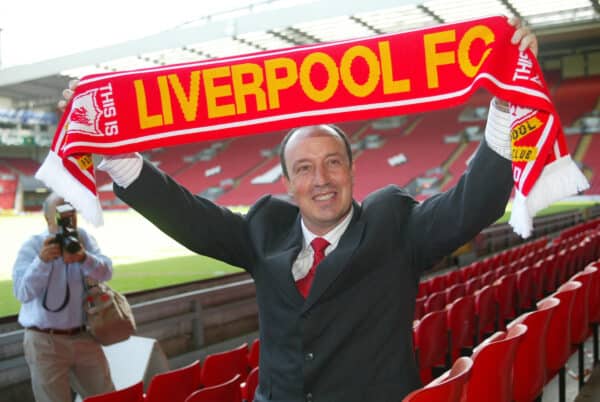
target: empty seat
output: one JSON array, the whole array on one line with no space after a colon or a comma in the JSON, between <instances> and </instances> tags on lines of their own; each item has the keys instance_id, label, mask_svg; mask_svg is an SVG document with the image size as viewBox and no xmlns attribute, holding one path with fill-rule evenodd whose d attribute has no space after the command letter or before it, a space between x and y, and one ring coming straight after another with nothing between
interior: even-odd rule
<instances>
[{"instance_id":1,"label":"empty seat","mask_svg":"<svg viewBox=\"0 0 600 402\"><path fill-rule=\"evenodd\" d=\"M143 381L140 381L130 386L119 390L118 390L98 395L88 397L84 399L84 402L143 402L144 400Z\"/></svg>"},{"instance_id":2,"label":"empty seat","mask_svg":"<svg viewBox=\"0 0 600 402\"><path fill-rule=\"evenodd\" d=\"M239 374L237 374L231 379L221 384L205 387L195 391L188 396L185 402L239 402L241 399L241 389L240 391L241 378Z\"/></svg>"},{"instance_id":3,"label":"empty seat","mask_svg":"<svg viewBox=\"0 0 600 402\"><path fill-rule=\"evenodd\" d=\"M260 342L258 338L252 342L252 343L249 350L247 358L248 362L248 365L249 369L254 369L252 368L258 367L259 363L260 349Z\"/></svg>"},{"instance_id":4,"label":"empty seat","mask_svg":"<svg viewBox=\"0 0 600 402\"><path fill-rule=\"evenodd\" d=\"M174 369L167 372L155 375L151 380L147 390L145 402L184 402L187 397L193 392L201 387L200 376L200 362L197 360L192 363L179 369Z\"/></svg>"},{"instance_id":5,"label":"empty seat","mask_svg":"<svg viewBox=\"0 0 600 402\"><path fill-rule=\"evenodd\" d=\"M527 326L528 330L518 348L513 365L513 402L532 402L541 396L545 384L546 372L546 339L551 316L560 302L557 298L548 298L539 302L537 310L520 316L510 323L509 327L519 324L523 324Z\"/></svg>"},{"instance_id":6,"label":"empty seat","mask_svg":"<svg viewBox=\"0 0 600 402\"><path fill-rule=\"evenodd\" d=\"M469 378L473 364L472 360L468 357L461 357L454 362L452 368L420 389L413 391L403 399L403 402L460 402L462 397L465 384Z\"/></svg>"},{"instance_id":7,"label":"empty seat","mask_svg":"<svg viewBox=\"0 0 600 402\"><path fill-rule=\"evenodd\" d=\"M422 383L428 383L433 377L433 369L437 366L445 366L448 350L448 338L446 318L446 311L435 311L427 314L419 321L414 325L413 330L416 356L420 372Z\"/></svg>"},{"instance_id":8,"label":"empty seat","mask_svg":"<svg viewBox=\"0 0 600 402\"><path fill-rule=\"evenodd\" d=\"M240 384L241 394L242 398L242 402L252 402L254 399L255 392L258 385L259 379L259 367L256 367L251 370L246 379L246 381Z\"/></svg>"},{"instance_id":9,"label":"empty seat","mask_svg":"<svg viewBox=\"0 0 600 402\"><path fill-rule=\"evenodd\" d=\"M233 349L208 355L203 362L200 377L201 384L205 387L221 384L228 381L238 374L240 375L241 381L244 381L248 373L248 366L247 359L248 349L247 342Z\"/></svg>"},{"instance_id":10,"label":"empty seat","mask_svg":"<svg viewBox=\"0 0 600 402\"><path fill-rule=\"evenodd\" d=\"M472 355L473 365L471 376L465 387L464 402L511 402L513 388L512 367L517 349L527 330L526 326L522 324L517 324L509 328L507 332L499 331L488 338L475 348Z\"/></svg>"},{"instance_id":11,"label":"empty seat","mask_svg":"<svg viewBox=\"0 0 600 402\"><path fill-rule=\"evenodd\" d=\"M556 307L555 311L550 320L546 342L546 384L557 372L559 375L559 397L561 401L565 400L566 391L565 376L565 366L571 353L570 330L571 325L570 322L571 313L576 293L580 291L582 286L580 282L569 282L560 286L552 296L560 300L560 304Z\"/></svg>"},{"instance_id":12,"label":"empty seat","mask_svg":"<svg viewBox=\"0 0 600 402\"><path fill-rule=\"evenodd\" d=\"M450 335L450 355L451 361L456 360L464 351L474 348L476 339L475 334L476 325L474 296L466 295L457 299L446 308L447 324Z\"/></svg>"}]
</instances>

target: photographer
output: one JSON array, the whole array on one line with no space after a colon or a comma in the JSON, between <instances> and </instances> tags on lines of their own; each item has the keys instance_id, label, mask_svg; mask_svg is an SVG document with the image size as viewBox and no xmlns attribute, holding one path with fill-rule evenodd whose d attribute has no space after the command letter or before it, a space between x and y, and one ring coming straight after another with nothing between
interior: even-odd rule
<instances>
[{"instance_id":1,"label":"photographer","mask_svg":"<svg viewBox=\"0 0 600 402\"><path fill-rule=\"evenodd\" d=\"M15 296L22 304L17 321L25 328L24 343L24 352L30 370L33 392L37 402L66 402L72 400L71 387L84 398L88 396L108 392L114 389L106 359L100 345L86 332L82 307L84 294L83 281L86 276L100 282L112 278L112 261L102 254L94 239L81 229L77 229L77 217L74 209L57 195L51 194L44 203L44 213L47 223L47 230L28 239L20 249L13 268L13 288Z\"/></svg>"}]
</instances>

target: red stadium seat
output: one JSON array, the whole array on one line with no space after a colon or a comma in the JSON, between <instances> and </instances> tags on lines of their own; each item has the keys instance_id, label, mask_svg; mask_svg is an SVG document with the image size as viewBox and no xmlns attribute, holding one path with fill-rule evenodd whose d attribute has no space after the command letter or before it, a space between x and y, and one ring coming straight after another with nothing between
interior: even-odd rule
<instances>
[{"instance_id":1,"label":"red stadium seat","mask_svg":"<svg viewBox=\"0 0 600 402\"><path fill-rule=\"evenodd\" d=\"M244 381L248 373L248 364L247 359L248 349L247 342L233 349L218 353L214 353L207 356L203 362L200 377L201 384L205 387L221 384L226 382L239 373L241 381Z\"/></svg>"},{"instance_id":2,"label":"red stadium seat","mask_svg":"<svg viewBox=\"0 0 600 402\"><path fill-rule=\"evenodd\" d=\"M234 377L224 383L202 388L191 393L184 402L239 402L241 399L241 388L240 390L241 378L237 373Z\"/></svg>"},{"instance_id":3,"label":"red stadium seat","mask_svg":"<svg viewBox=\"0 0 600 402\"><path fill-rule=\"evenodd\" d=\"M559 374L559 399L565 400L566 391L565 376L565 366L571 353L570 331L571 325L571 314L576 294L581 291L582 284L579 282L569 282L560 286L552 296L560 300L560 302L551 318L547 334L546 345L546 383L557 373Z\"/></svg>"},{"instance_id":4,"label":"red stadium seat","mask_svg":"<svg viewBox=\"0 0 600 402\"><path fill-rule=\"evenodd\" d=\"M501 329L505 328L507 322L516 317L517 296L516 291L516 284L517 274L506 274L495 281L496 289L495 295L498 307L498 321Z\"/></svg>"},{"instance_id":5,"label":"red stadium seat","mask_svg":"<svg viewBox=\"0 0 600 402\"><path fill-rule=\"evenodd\" d=\"M464 283L458 283L456 284L451 286L445 291L446 297L446 304L452 303L455 300L460 297L464 296L466 293L466 287Z\"/></svg>"},{"instance_id":6,"label":"red stadium seat","mask_svg":"<svg viewBox=\"0 0 600 402\"><path fill-rule=\"evenodd\" d=\"M485 286L476 292L474 296L476 317L477 323L476 329L477 343L478 343L488 334L492 333L497 330L498 326L497 316L498 317L496 298L495 300L495 285L490 286Z\"/></svg>"},{"instance_id":7,"label":"red stadium seat","mask_svg":"<svg viewBox=\"0 0 600 402\"><path fill-rule=\"evenodd\" d=\"M147 390L145 402L184 402L190 394L201 387L200 376L200 362L197 360L192 363L184 367L155 375L151 380Z\"/></svg>"},{"instance_id":8,"label":"red stadium seat","mask_svg":"<svg viewBox=\"0 0 600 402\"><path fill-rule=\"evenodd\" d=\"M429 313L435 311L440 311L444 309L446 304L446 296L444 290L439 292L435 292L430 294L427 298L425 302L424 309L425 313Z\"/></svg>"},{"instance_id":9,"label":"red stadium seat","mask_svg":"<svg viewBox=\"0 0 600 402\"><path fill-rule=\"evenodd\" d=\"M522 324L526 325L528 329L517 351L513 365L513 402L531 402L541 396L545 384L546 370L546 338L551 316L560 302L557 298L548 298L538 303L538 310L528 313L522 315L509 324L509 328L517 324Z\"/></svg>"},{"instance_id":10,"label":"red stadium seat","mask_svg":"<svg viewBox=\"0 0 600 402\"><path fill-rule=\"evenodd\" d=\"M593 335L594 367L599 361L599 336L598 332L600 321L600 262L590 263L586 269L591 266L596 268L596 270L593 274L594 279L593 280L590 289L590 300L589 307L590 305L589 318L590 326L592 327Z\"/></svg>"},{"instance_id":11,"label":"red stadium seat","mask_svg":"<svg viewBox=\"0 0 600 402\"><path fill-rule=\"evenodd\" d=\"M589 322L590 290L594 279L594 275L597 270L595 267L588 267L590 268L577 273L571 277L571 281L582 282L582 287L580 292L576 294L571 315L571 338L570 336L571 345L578 350L579 384L579 390L584 386L584 350L583 346L589 334Z\"/></svg>"},{"instance_id":12,"label":"red stadium seat","mask_svg":"<svg viewBox=\"0 0 600 402\"><path fill-rule=\"evenodd\" d=\"M457 299L446 307L447 324L450 335L450 355L451 361L456 360L465 350L474 348L475 343L475 339L476 322L474 297L470 295L466 295Z\"/></svg>"},{"instance_id":13,"label":"red stadium seat","mask_svg":"<svg viewBox=\"0 0 600 402\"><path fill-rule=\"evenodd\" d=\"M424 296L416 299L415 307L414 320L418 320L422 318L425 313L425 303L428 297Z\"/></svg>"},{"instance_id":14,"label":"red stadium seat","mask_svg":"<svg viewBox=\"0 0 600 402\"><path fill-rule=\"evenodd\" d=\"M477 346L473 352L473 366L471 376L465 387L464 402L511 402L513 389L512 367L517 349L528 328L521 324L515 324L507 332L501 331L497 332Z\"/></svg>"},{"instance_id":15,"label":"red stadium seat","mask_svg":"<svg viewBox=\"0 0 600 402\"><path fill-rule=\"evenodd\" d=\"M481 288L481 284L480 279L479 277L474 277L470 279L465 283L465 294L473 295L475 292Z\"/></svg>"},{"instance_id":16,"label":"red stadium seat","mask_svg":"<svg viewBox=\"0 0 600 402\"><path fill-rule=\"evenodd\" d=\"M254 400L254 396L256 389L258 385L259 377L259 367L256 367L251 370L246 379L247 380L240 385L242 400L242 402L251 402Z\"/></svg>"},{"instance_id":17,"label":"red stadium seat","mask_svg":"<svg viewBox=\"0 0 600 402\"><path fill-rule=\"evenodd\" d=\"M248 364L248 368L251 369L258 367L259 363L260 346L260 342L258 338L252 342L252 343L249 349L248 356L247 355Z\"/></svg>"},{"instance_id":18,"label":"red stadium seat","mask_svg":"<svg viewBox=\"0 0 600 402\"><path fill-rule=\"evenodd\" d=\"M83 402L143 402L144 398L143 381L140 381L130 386L119 390L118 390L98 395L88 397L83 400Z\"/></svg>"},{"instance_id":19,"label":"red stadium seat","mask_svg":"<svg viewBox=\"0 0 600 402\"><path fill-rule=\"evenodd\" d=\"M435 311L427 314L413 326L414 344L418 366L419 366L421 379L424 384L430 382L434 375L433 374L434 367L445 366L447 362L448 346L448 335L446 317L446 311Z\"/></svg>"},{"instance_id":20,"label":"red stadium seat","mask_svg":"<svg viewBox=\"0 0 600 402\"><path fill-rule=\"evenodd\" d=\"M452 368L420 389L414 391L405 397L402 402L460 402L463 394L464 387L470 376L473 363L469 357L461 357L454 362Z\"/></svg>"}]
</instances>

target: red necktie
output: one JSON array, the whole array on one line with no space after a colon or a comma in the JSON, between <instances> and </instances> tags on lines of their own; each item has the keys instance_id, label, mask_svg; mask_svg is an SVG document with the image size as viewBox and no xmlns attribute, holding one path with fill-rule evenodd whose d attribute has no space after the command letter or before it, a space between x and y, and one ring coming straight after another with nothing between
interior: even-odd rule
<instances>
[{"instance_id":1,"label":"red necktie","mask_svg":"<svg viewBox=\"0 0 600 402\"><path fill-rule=\"evenodd\" d=\"M306 276L296 281L297 287L302 296L306 298L309 292L314 278L317 265L324 259L325 255L325 250L330 243L323 238L317 237L311 242L311 246L314 251L313 263L309 271Z\"/></svg>"}]
</instances>

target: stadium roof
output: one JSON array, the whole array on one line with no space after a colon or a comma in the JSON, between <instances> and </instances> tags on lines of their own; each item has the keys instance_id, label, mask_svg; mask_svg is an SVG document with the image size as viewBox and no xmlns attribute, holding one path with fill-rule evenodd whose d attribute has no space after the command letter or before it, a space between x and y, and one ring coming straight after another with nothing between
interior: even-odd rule
<instances>
[{"instance_id":1,"label":"stadium roof","mask_svg":"<svg viewBox=\"0 0 600 402\"><path fill-rule=\"evenodd\" d=\"M351 0L249 0L246 6L193 20L172 29L144 38L31 64L0 69L0 97L12 99L16 107L52 107L71 78L99 72L107 72L213 58L325 41L331 41L400 31L472 18L500 14L520 17L536 31L540 42L540 57L549 58L582 52L600 50L600 0L453 0L371 0L367 1Z\"/></svg>"}]
</instances>

